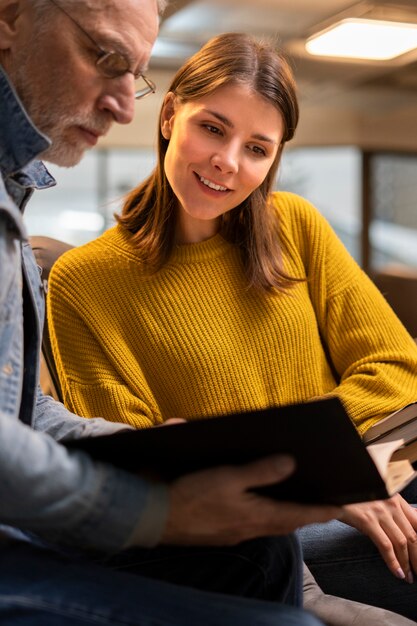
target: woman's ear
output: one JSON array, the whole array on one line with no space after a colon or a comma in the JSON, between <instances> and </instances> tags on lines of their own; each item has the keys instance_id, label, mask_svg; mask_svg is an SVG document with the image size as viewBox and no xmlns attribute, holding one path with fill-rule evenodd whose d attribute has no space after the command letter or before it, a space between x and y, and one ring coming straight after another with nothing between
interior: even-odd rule
<instances>
[{"instance_id":1,"label":"woman's ear","mask_svg":"<svg viewBox=\"0 0 417 626\"><path fill-rule=\"evenodd\" d=\"M161 113L161 132L164 138L168 140L170 139L172 130L172 124L175 112L175 94L169 91L165 97Z\"/></svg>"}]
</instances>

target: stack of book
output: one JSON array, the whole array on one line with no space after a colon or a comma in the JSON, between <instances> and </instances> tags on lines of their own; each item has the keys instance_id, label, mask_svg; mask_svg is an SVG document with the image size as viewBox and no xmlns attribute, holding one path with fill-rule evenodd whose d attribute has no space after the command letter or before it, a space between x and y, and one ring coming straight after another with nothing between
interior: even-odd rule
<instances>
[{"instance_id":1,"label":"stack of book","mask_svg":"<svg viewBox=\"0 0 417 626\"><path fill-rule=\"evenodd\" d=\"M417 463L417 402L414 402L391 414L378 422L365 433L363 440L366 445L380 444L402 440L403 442L402 446L395 451L392 456L392 460L407 460L413 463Z\"/></svg>"}]
</instances>

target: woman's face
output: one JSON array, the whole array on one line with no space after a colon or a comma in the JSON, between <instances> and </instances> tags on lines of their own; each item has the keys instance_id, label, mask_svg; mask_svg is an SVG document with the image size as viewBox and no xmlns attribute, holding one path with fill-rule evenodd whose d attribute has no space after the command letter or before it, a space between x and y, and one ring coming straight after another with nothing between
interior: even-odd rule
<instances>
[{"instance_id":1,"label":"woman's face","mask_svg":"<svg viewBox=\"0 0 417 626\"><path fill-rule=\"evenodd\" d=\"M263 182L273 163L282 139L284 127L281 115L273 105L243 85L225 85L206 97L180 104L172 94L167 94L162 115L161 131L169 143L165 159L165 171L169 182L179 202L177 240L181 243L199 242L212 236L218 231L221 216L240 204Z\"/></svg>"}]
</instances>

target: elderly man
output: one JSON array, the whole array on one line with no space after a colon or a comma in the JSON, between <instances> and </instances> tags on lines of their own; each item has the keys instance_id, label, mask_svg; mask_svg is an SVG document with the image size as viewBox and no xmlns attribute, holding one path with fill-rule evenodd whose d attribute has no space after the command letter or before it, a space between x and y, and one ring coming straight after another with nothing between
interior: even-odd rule
<instances>
[{"instance_id":1,"label":"elderly man","mask_svg":"<svg viewBox=\"0 0 417 626\"><path fill-rule=\"evenodd\" d=\"M98 419L84 420L40 392L37 380L40 336L43 322L43 293L38 271L29 246L22 213L32 192L55 184L39 158L64 166L73 166L115 122L127 125L134 117L134 101L154 91L154 84L144 75L159 24L157 0L0 0L0 524L0 623L5 624L85 624L89 623L153 625L218 624L317 624L313 617L287 605L299 603L300 558L292 530L303 524L331 519L338 511L331 507L309 507L279 504L247 492L248 488L285 479L294 469L290 458L270 458L239 468L223 467L186 476L169 485L155 483L95 462L80 452L69 452L59 441L113 432L124 427ZM171 544L166 549L179 550L181 545L193 555L193 545L228 546L247 540L246 546L258 545L255 538L274 534L275 555L274 599L286 604L254 601L190 590L182 579L179 587L111 569L115 556L103 565L103 554L118 554L120 568L131 569L136 546L152 554L157 544ZM222 548L224 555L233 555L233 549ZM206 546L207 563L212 551Z\"/></svg>"}]
</instances>

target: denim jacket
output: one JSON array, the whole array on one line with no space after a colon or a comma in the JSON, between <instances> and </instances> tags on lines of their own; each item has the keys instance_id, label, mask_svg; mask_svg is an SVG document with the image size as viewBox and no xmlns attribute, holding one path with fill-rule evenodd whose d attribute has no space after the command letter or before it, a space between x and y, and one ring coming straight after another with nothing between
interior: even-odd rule
<instances>
[{"instance_id":1,"label":"denim jacket","mask_svg":"<svg viewBox=\"0 0 417 626\"><path fill-rule=\"evenodd\" d=\"M23 210L34 189L47 188L56 183L41 162L34 159L50 145L49 140L36 129L25 111L4 71L0 65L0 478L0 524L35 532L51 541L110 551L114 551L133 543L150 546L158 542L165 522L167 505L166 489L104 464L95 463L82 452L70 452L58 441L87 436L111 433L125 426L107 422L99 418L87 420L70 413L64 406L42 393L38 384L40 341L44 318L44 300L39 272L29 244L22 216ZM6 541L7 529L4 525L1 532L2 541Z\"/></svg>"}]
</instances>

